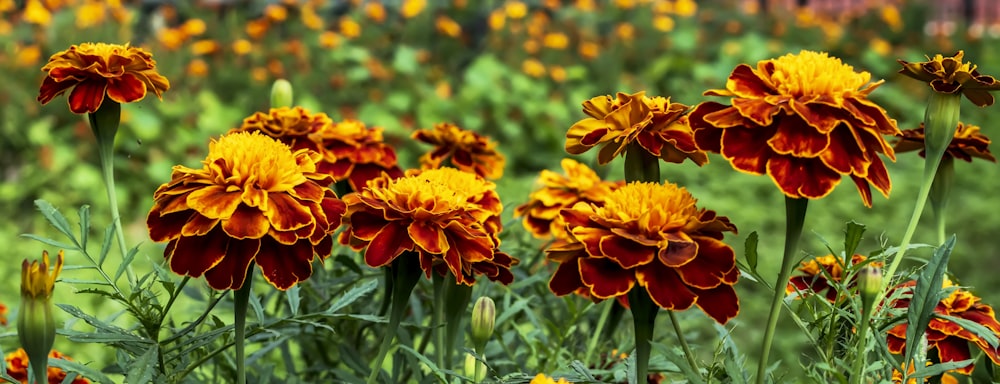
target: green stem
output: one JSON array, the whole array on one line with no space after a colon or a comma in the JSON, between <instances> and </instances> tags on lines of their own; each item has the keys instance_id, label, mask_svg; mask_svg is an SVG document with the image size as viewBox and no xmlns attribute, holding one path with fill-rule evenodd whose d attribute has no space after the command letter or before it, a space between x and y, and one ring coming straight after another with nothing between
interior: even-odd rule
<instances>
[{"instance_id":1,"label":"green stem","mask_svg":"<svg viewBox=\"0 0 1000 384\"><path fill-rule=\"evenodd\" d=\"M937 238L938 238L938 244L943 244L946 239L946 224L947 208L950 194L954 180L954 159L950 156L945 155L941 161L935 175L930 192L930 201L935 214Z\"/></svg>"},{"instance_id":2,"label":"green stem","mask_svg":"<svg viewBox=\"0 0 1000 384\"><path fill-rule=\"evenodd\" d=\"M248 273L243 286L234 292L234 301L235 319L234 323L235 333L235 342L237 371L237 384L246 384L245 353L246 323L246 318L253 277L253 273ZM250 268L253 268L253 262L251 262Z\"/></svg>"},{"instance_id":3,"label":"green stem","mask_svg":"<svg viewBox=\"0 0 1000 384\"><path fill-rule=\"evenodd\" d=\"M867 355L866 351L867 343L867 336L870 326L871 311L867 308L862 308L862 320L859 326L857 341L856 346L855 358L851 373L851 384L861 384L864 378L864 369L866 366Z\"/></svg>"},{"instance_id":4,"label":"green stem","mask_svg":"<svg viewBox=\"0 0 1000 384\"><path fill-rule=\"evenodd\" d=\"M34 383L41 384L48 383L47 364L47 355L46 358L40 360L40 363L32 362L29 357L29 365L31 369L33 375Z\"/></svg>"},{"instance_id":5,"label":"green stem","mask_svg":"<svg viewBox=\"0 0 1000 384\"><path fill-rule=\"evenodd\" d=\"M412 252L405 252L397 257L390 267L393 271L393 284L391 308L387 332L383 335L378 354L366 383L371 384L376 383L382 370L382 366L387 356L405 312L410 295L420 278L421 272L418 255Z\"/></svg>"},{"instance_id":6,"label":"green stem","mask_svg":"<svg viewBox=\"0 0 1000 384\"><path fill-rule=\"evenodd\" d=\"M668 310L667 312L672 325L679 342L691 367L694 372L699 372L699 367L695 358L688 344L680 327L680 325L673 310Z\"/></svg>"},{"instance_id":7,"label":"green stem","mask_svg":"<svg viewBox=\"0 0 1000 384\"><path fill-rule=\"evenodd\" d=\"M629 303L633 318L635 338L636 383L643 383L647 381L649 360L651 353L651 342L653 335L655 320L659 307L652 301L644 287L635 286L628 294Z\"/></svg>"},{"instance_id":8,"label":"green stem","mask_svg":"<svg viewBox=\"0 0 1000 384\"><path fill-rule=\"evenodd\" d=\"M434 309L432 313L432 326L434 330L435 346L435 353L436 363L439 368L443 368L445 361L445 354L444 349L446 336L444 328L445 314L445 305L444 307L445 297L444 276L434 273L432 277L434 298Z\"/></svg>"},{"instance_id":9,"label":"green stem","mask_svg":"<svg viewBox=\"0 0 1000 384\"><path fill-rule=\"evenodd\" d=\"M611 312L612 308L617 301L615 300L606 300L606 302L600 316L596 327L593 332L589 341L583 362L586 363L590 363L590 360L598 342L598 340L602 338L603 334L604 326Z\"/></svg>"},{"instance_id":10,"label":"green stem","mask_svg":"<svg viewBox=\"0 0 1000 384\"><path fill-rule=\"evenodd\" d=\"M659 158L654 156L636 142L628 145L626 150L624 172L626 182L633 182L638 181L647 182L660 183Z\"/></svg>"},{"instance_id":11,"label":"green stem","mask_svg":"<svg viewBox=\"0 0 1000 384\"><path fill-rule=\"evenodd\" d=\"M761 384L765 382L765 378L769 355L782 305L782 301L785 295L785 288L788 282L792 268L795 263L798 252L798 245L801 235L808 205L808 199L791 198L786 196L786 230L783 256L770 307L770 311L766 325L764 337L761 346L760 359L757 370L756 384Z\"/></svg>"},{"instance_id":12,"label":"green stem","mask_svg":"<svg viewBox=\"0 0 1000 384\"><path fill-rule=\"evenodd\" d=\"M117 240L123 260L127 257L128 251L121 221L115 185L114 170L114 147L115 137L120 123L121 105L107 98L102 103L101 107L95 112L87 115L93 132L97 140L99 156L102 173L105 183L105 187ZM126 270L130 283L136 281L134 273L129 265Z\"/></svg>"},{"instance_id":13,"label":"green stem","mask_svg":"<svg viewBox=\"0 0 1000 384\"><path fill-rule=\"evenodd\" d=\"M463 322L471 299L472 287L462 284L455 284L450 280L453 276L450 272L445 278L445 319L445 342L443 352L445 365L438 368L447 369L452 361L453 352L456 350L455 345L462 345L463 343L458 342L463 334L459 329Z\"/></svg>"}]
</instances>

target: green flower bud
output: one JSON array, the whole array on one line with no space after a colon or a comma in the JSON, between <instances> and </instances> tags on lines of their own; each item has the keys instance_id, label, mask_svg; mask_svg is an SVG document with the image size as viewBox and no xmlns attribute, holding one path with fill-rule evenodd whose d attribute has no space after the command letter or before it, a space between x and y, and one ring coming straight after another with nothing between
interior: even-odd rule
<instances>
[{"instance_id":1,"label":"green flower bud","mask_svg":"<svg viewBox=\"0 0 1000 384\"><path fill-rule=\"evenodd\" d=\"M494 301L490 298L485 296L479 298L474 305L472 315L471 325L472 331L472 338L473 342L477 347L478 352L480 350L480 346L484 346L492 336L495 324L496 310Z\"/></svg>"},{"instance_id":2,"label":"green flower bud","mask_svg":"<svg viewBox=\"0 0 1000 384\"><path fill-rule=\"evenodd\" d=\"M55 322L53 314L51 298L55 281L63 265L63 251L60 251L53 272L49 276L49 258L47 252L43 252L43 260L40 264L36 261L29 264L27 260L22 262L21 290L22 302L17 327L19 340L29 359L29 364L37 379L46 377L48 355L51 351L55 338Z\"/></svg>"},{"instance_id":3,"label":"green flower bud","mask_svg":"<svg viewBox=\"0 0 1000 384\"><path fill-rule=\"evenodd\" d=\"M880 293L883 276L880 268L870 265L862 267L858 272L857 277L859 292L862 298L866 310L868 310Z\"/></svg>"},{"instance_id":4,"label":"green flower bud","mask_svg":"<svg viewBox=\"0 0 1000 384\"><path fill-rule=\"evenodd\" d=\"M270 98L271 104L271 108L290 107L292 106L293 98L293 91L291 83L284 79L278 79L273 83Z\"/></svg>"}]
</instances>

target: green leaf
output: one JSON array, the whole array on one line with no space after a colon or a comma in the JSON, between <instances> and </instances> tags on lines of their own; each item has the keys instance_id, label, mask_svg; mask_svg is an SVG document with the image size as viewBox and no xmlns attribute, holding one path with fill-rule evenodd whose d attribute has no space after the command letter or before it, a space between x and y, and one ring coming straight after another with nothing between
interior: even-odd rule
<instances>
[{"instance_id":1,"label":"green leaf","mask_svg":"<svg viewBox=\"0 0 1000 384\"><path fill-rule=\"evenodd\" d=\"M300 286L296 285L287 290L285 293L287 298L291 313L294 316L298 314L299 307L300 303Z\"/></svg>"},{"instance_id":2,"label":"green leaf","mask_svg":"<svg viewBox=\"0 0 1000 384\"><path fill-rule=\"evenodd\" d=\"M987 342L992 348L997 348L998 344L1000 344L1000 339L994 331L977 322L953 316L934 313L933 316L944 320L950 321L973 333L973 334Z\"/></svg>"},{"instance_id":3,"label":"green leaf","mask_svg":"<svg viewBox=\"0 0 1000 384\"><path fill-rule=\"evenodd\" d=\"M427 366L427 370L431 372L438 378L439 382L446 383L448 382L442 370L437 367L437 365L422 354L414 350L408 346L400 344L400 349L410 354L420 361L423 364Z\"/></svg>"},{"instance_id":4,"label":"green leaf","mask_svg":"<svg viewBox=\"0 0 1000 384\"><path fill-rule=\"evenodd\" d=\"M19 236L35 240L48 245L62 249L78 250L76 246L60 242L59 241L47 238L32 234L22 234Z\"/></svg>"},{"instance_id":5,"label":"green leaf","mask_svg":"<svg viewBox=\"0 0 1000 384\"><path fill-rule=\"evenodd\" d=\"M907 329L906 340L911 341L906 344L904 358L905 362L912 361L916 346L920 344L917 341L927 328L934 309L940 300L939 296L948 262L957 238L953 234L946 242L939 247L923 269L918 277L907 312ZM923 362L917 362L919 366Z\"/></svg>"},{"instance_id":6,"label":"green leaf","mask_svg":"<svg viewBox=\"0 0 1000 384\"><path fill-rule=\"evenodd\" d=\"M754 231L750 233L745 241L745 256L751 271L756 271L758 263L758 255L757 251L758 241L759 241L757 232Z\"/></svg>"},{"instance_id":7,"label":"green leaf","mask_svg":"<svg viewBox=\"0 0 1000 384\"><path fill-rule=\"evenodd\" d=\"M129 250L127 254L120 265L114 276L113 281L116 282L120 279L121 275L126 271L128 267L132 262L136 255L138 251L138 245Z\"/></svg>"},{"instance_id":8,"label":"green leaf","mask_svg":"<svg viewBox=\"0 0 1000 384\"><path fill-rule=\"evenodd\" d=\"M925 377L930 377L937 376L949 371L968 366L970 364L974 363L975 359L967 359L967 360L948 362L935 364L918 369L914 373L909 375L908 377L917 379Z\"/></svg>"},{"instance_id":9,"label":"green leaf","mask_svg":"<svg viewBox=\"0 0 1000 384\"><path fill-rule=\"evenodd\" d=\"M851 260L863 237L866 227L865 225L851 221L846 224L845 231L845 240L844 244L845 256L845 260Z\"/></svg>"},{"instance_id":10,"label":"green leaf","mask_svg":"<svg viewBox=\"0 0 1000 384\"><path fill-rule=\"evenodd\" d=\"M114 228L114 224L111 226L105 229L104 239L102 245L97 264L101 269L109 253L112 246L115 234Z\"/></svg>"},{"instance_id":11,"label":"green leaf","mask_svg":"<svg viewBox=\"0 0 1000 384\"><path fill-rule=\"evenodd\" d=\"M157 363L156 363L159 356L159 345L153 343L148 350L136 359L131 362L131 366L126 376L126 382L130 384L141 384L153 382L153 377Z\"/></svg>"},{"instance_id":12,"label":"green leaf","mask_svg":"<svg viewBox=\"0 0 1000 384\"><path fill-rule=\"evenodd\" d=\"M419 67L416 50L406 45L399 45L396 49L393 60L392 67L398 72L402 74L412 74L416 72Z\"/></svg>"},{"instance_id":13,"label":"green leaf","mask_svg":"<svg viewBox=\"0 0 1000 384\"><path fill-rule=\"evenodd\" d=\"M81 364L75 361L71 361L62 359L58 359L50 357L48 361L49 366L56 367L68 372L75 372L89 379L94 382L101 384L114 384L114 381L104 374L86 365Z\"/></svg>"},{"instance_id":14,"label":"green leaf","mask_svg":"<svg viewBox=\"0 0 1000 384\"><path fill-rule=\"evenodd\" d=\"M251 291L249 299L249 303L255 314L257 321L262 324L264 321L264 313L261 301L259 296L254 294ZM251 283L248 281L243 284ZM233 291L234 295L237 292Z\"/></svg>"},{"instance_id":15,"label":"green leaf","mask_svg":"<svg viewBox=\"0 0 1000 384\"><path fill-rule=\"evenodd\" d=\"M584 380L591 382L596 382L599 380L592 375L586 365L582 362L578 360L575 360L570 363L570 368L575 372L581 376Z\"/></svg>"},{"instance_id":16,"label":"green leaf","mask_svg":"<svg viewBox=\"0 0 1000 384\"><path fill-rule=\"evenodd\" d=\"M78 215L80 219L80 249L86 249L87 244L89 235L90 223L90 209L89 205L84 205L79 208Z\"/></svg>"},{"instance_id":17,"label":"green leaf","mask_svg":"<svg viewBox=\"0 0 1000 384\"><path fill-rule=\"evenodd\" d=\"M79 248L79 244L76 240L73 234L70 226L67 220L56 208L46 201L41 199L39 199L34 201L36 206L48 222L54 226L58 231L62 233L74 243L77 244L77 248Z\"/></svg>"},{"instance_id":18,"label":"green leaf","mask_svg":"<svg viewBox=\"0 0 1000 384\"><path fill-rule=\"evenodd\" d=\"M704 382L700 372L695 372L686 358L677 348L672 348L660 343L655 343L651 342L652 349L660 352L666 359L668 361L677 367L688 381L688 383L699 384L703 384Z\"/></svg>"},{"instance_id":19,"label":"green leaf","mask_svg":"<svg viewBox=\"0 0 1000 384\"><path fill-rule=\"evenodd\" d=\"M331 305L323 314L329 315L333 314L375 290L378 284L377 279L372 279L362 284L350 289L342 295L335 301Z\"/></svg>"}]
</instances>

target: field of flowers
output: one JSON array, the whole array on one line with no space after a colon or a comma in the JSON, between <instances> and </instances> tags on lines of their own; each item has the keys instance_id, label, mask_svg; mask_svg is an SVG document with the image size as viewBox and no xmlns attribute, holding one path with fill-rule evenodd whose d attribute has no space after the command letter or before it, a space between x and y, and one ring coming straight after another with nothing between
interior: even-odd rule
<instances>
[{"instance_id":1,"label":"field of flowers","mask_svg":"<svg viewBox=\"0 0 1000 384\"><path fill-rule=\"evenodd\" d=\"M435 383L494 382L501 383L994 382L1000 379L1000 329L992 305L1000 305L1000 254L996 160L989 150L995 91L1000 90L1000 20L987 0L964 13L925 1L589 0L209 0L187 1L0 0L0 202L9 219L0 222L7 276L0 284L0 381L66 383Z\"/></svg>"}]
</instances>

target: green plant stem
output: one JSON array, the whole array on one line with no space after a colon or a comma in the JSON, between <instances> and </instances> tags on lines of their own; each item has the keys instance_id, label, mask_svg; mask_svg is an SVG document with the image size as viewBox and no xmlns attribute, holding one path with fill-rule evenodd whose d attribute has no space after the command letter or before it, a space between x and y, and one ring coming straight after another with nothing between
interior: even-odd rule
<instances>
[{"instance_id":1,"label":"green plant stem","mask_svg":"<svg viewBox=\"0 0 1000 384\"><path fill-rule=\"evenodd\" d=\"M471 299L472 287L462 284L453 283L450 279L454 278L450 272L445 278L445 287L444 291L445 303L445 314L444 334L445 336L443 352L445 365L438 367L442 369L449 369L448 365L453 361L452 357L455 350L455 345L463 345L458 341L462 335L460 328L466 315L469 304Z\"/></svg>"},{"instance_id":2,"label":"green plant stem","mask_svg":"<svg viewBox=\"0 0 1000 384\"><path fill-rule=\"evenodd\" d=\"M393 283L392 298L388 328L384 334L371 373L366 382L368 384L373 384L377 382L383 364L388 354L405 312L410 294L419 280L421 273L418 256L411 252L406 252L397 257L390 267L393 271Z\"/></svg>"},{"instance_id":3,"label":"green plant stem","mask_svg":"<svg viewBox=\"0 0 1000 384\"><path fill-rule=\"evenodd\" d=\"M635 338L635 346L636 350L635 354L636 368L636 383L641 383L646 382L648 375L648 370L649 360L651 353L651 342L655 324L655 320L659 307L654 303L644 288L636 286L628 294L629 303L633 318Z\"/></svg>"},{"instance_id":4,"label":"green plant stem","mask_svg":"<svg viewBox=\"0 0 1000 384\"><path fill-rule=\"evenodd\" d=\"M808 205L808 199L791 198L786 196L786 229L783 256L770 307L770 311L766 325L764 337L761 346L760 359L757 370L756 384L764 384L769 355L782 305L782 301L785 295L785 288L788 283L792 267L795 263L798 252L798 245L801 235Z\"/></svg>"},{"instance_id":5,"label":"green plant stem","mask_svg":"<svg viewBox=\"0 0 1000 384\"><path fill-rule=\"evenodd\" d=\"M444 316L445 308L444 304L445 296L444 277L434 273L432 277L433 281L434 307L432 314L432 326L434 331L435 353L436 364L439 368L443 368L445 361L445 354L444 349L446 336L444 328L445 314Z\"/></svg>"},{"instance_id":6,"label":"green plant stem","mask_svg":"<svg viewBox=\"0 0 1000 384\"><path fill-rule=\"evenodd\" d=\"M950 156L945 155L942 159L935 174L929 195L930 201L935 214L937 239L939 244L943 244L946 239L946 226L947 208L950 194L954 181L954 158Z\"/></svg>"},{"instance_id":7,"label":"green plant stem","mask_svg":"<svg viewBox=\"0 0 1000 384\"><path fill-rule=\"evenodd\" d=\"M691 367L694 372L699 372L699 367L695 358L685 338L674 310L668 310L667 312L670 320L673 327L679 343L680 344Z\"/></svg>"},{"instance_id":8,"label":"green plant stem","mask_svg":"<svg viewBox=\"0 0 1000 384\"><path fill-rule=\"evenodd\" d=\"M866 351L867 341L867 336L870 326L871 311L867 308L862 308L862 319L859 325L854 364L853 364L851 372L851 384L862 384L864 377L864 370L867 365L867 355Z\"/></svg>"},{"instance_id":9,"label":"green plant stem","mask_svg":"<svg viewBox=\"0 0 1000 384\"><path fill-rule=\"evenodd\" d=\"M595 329L594 330L588 343L587 348L583 362L589 364L594 351L598 342L598 340L602 338L605 324L610 315L613 306L616 301L614 300L607 300L604 304L604 306Z\"/></svg>"},{"instance_id":10,"label":"green plant stem","mask_svg":"<svg viewBox=\"0 0 1000 384\"><path fill-rule=\"evenodd\" d=\"M115 185L114 170L114 147L115 137L120 123L121 107L119 103L107 99L102 102L101 106L96 112L88 114L89 123L97 141L99 158L107 196L117 240L124 263L128 253L126 242L120 216ZM130 282L136 281L134 273L130 265L126 269L127 276Z\"/></svg>"},{"instance_id":11,"label":"green plant stem","mask_svg":"<svg viewBox=\"0 0 1000 384\"><path fill-rule=\"evenodd\" d=\"M234 303L235 319L234 323L235 333L235 342L237 371L237 384L246 384L245 353L246 325L246 318L252 283L253 274L249 272L243 286L234 292ZM250 268L253 268L253 262L250 262Z\"/></svg>"}]
</instances>

